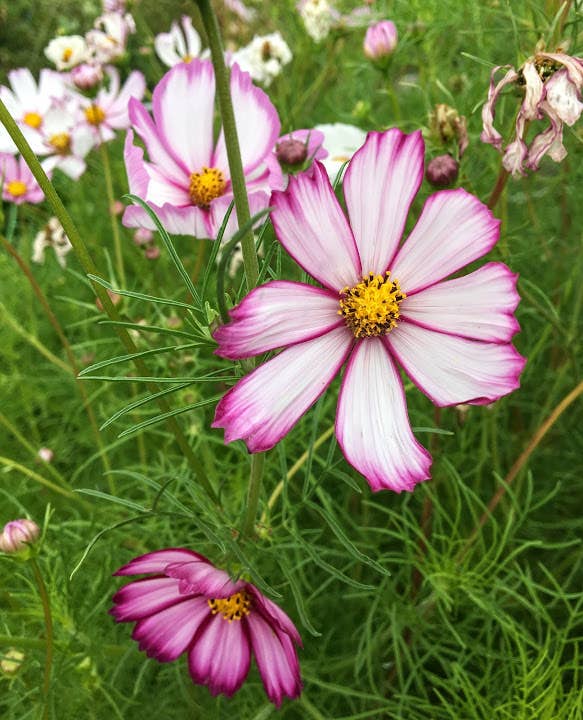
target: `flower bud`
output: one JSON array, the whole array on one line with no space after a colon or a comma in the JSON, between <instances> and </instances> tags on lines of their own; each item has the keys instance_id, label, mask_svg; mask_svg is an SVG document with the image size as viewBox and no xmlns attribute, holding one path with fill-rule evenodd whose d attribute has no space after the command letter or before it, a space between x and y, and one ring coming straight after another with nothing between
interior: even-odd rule
<instances>
[{"instance_id":1,"label":"flower bud","mask_svg":"<svg viewBox=\"0 0 583 720\"><path fill-rule=\"evenodd\" d=\"M150 230L146 228L138 227L135 232L133 238L135 244L140 246L149 244L153 241L154 233Z\"/></svg>"},{"instance_id":2,"label":"flower bud","mask_svg":"<svg viewBox=\"0 0 583 720\"><path fill-rule=\"evenodd\" d=\"M428 182L435 187L445 187L454 183L458 176L459 168L458 162L449 154L445 154L436 157L430 161L427 167L425 175Z\"/></svg>"},{"instance_id":3,"label":"flower bud","mask_svg":"<svg viewBox=\"0 0 583 720\"><path fill-rule=\"evenodd\" d=\"M160 250L156 245L151 245L146 247L144 253L146 258L150 260L154 260L159 258L160 254Z\"/></svg>"},{"instance_id":4,"label":"flower bud","mask_svg":"<svg viewBox=\"0 0 583 720\"><path fill-rule=\"evenodd\" d=\"M281 164L287 166L297 166L302 164L307 158L307 144L299 139L287 138L276 144L276 157Z\"/></svg>"},{"instance_id":5,"label":"flower bud","mask_svg":"<svg viewBox=\"0 0 583 720\"><path fill-rule=\"evenodd\" d=\"M41 447L37 452L38 458L44 462L49 463L53 461L54 455L53 451L49 448L45 447Z\"/></svg>"},{"instance_id":6,"label":"flower bud","mask_svg":"<svg viewBox=\"0 0 583 720\"><path fill-rule=\"evenodd\" d=\"M118 200L115 200L110 207L110 211L111 215L119 215L124 212L125 208L125 204Z\"/></svg>"},{"instance_id":7,"label":"flower bud","mask_svg":"<svg viewBox=\"0 0 583 720\"><path fill-rule=\"evenodd\" d=\"M12 554L26 549L37 540L40 534L40 530L34 521L27 519L17 519L6 524L0 536L0 551Z\"/></svg>"},{"instance_id":8,"label":"flower bud","mask_svg":"<svg viewBox=\"0 0 583 720\"><path fill-rule=\"evenodd\" d=\"M101 83L103 76L101 65L93 65L88 63L84 63L73 68L70 73L71 79L75 86L81 90L91 90Z\"/></svg>"},{"instance_id":9,"label":"flower bud","mask_svg":"<svg viewBox=\"0 0 583 720\"><path fill-rule=\"evenodd\" d=\"M395 24L389 20L385 20L372 25L368 28L364 39L363 48L365 56L372 61L380 61L386 59L392 55L397 45L398 35Z\"/></svg>"}]
</instances>

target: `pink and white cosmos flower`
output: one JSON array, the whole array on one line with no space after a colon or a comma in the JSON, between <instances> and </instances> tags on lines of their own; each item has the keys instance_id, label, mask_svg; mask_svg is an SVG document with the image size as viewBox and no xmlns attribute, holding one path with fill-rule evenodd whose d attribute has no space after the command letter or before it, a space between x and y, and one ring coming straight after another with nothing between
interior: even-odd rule
<instances>
[{"instance_id":1,"label":"pink and white cosmos flower","mask_svg":"<svg viewBox=\"0 0 583 720\"><path fill-rule=\"evenodd\" d=\"M275 705L280 706L284 697L297 698L302 688L296 646L302 645L298 631L286 613L251 584L243 580L233 582L227 573L215 567L202 555L183 548L173 548L156 551L136 558L118 570L115 575L128 576L145 574L149 577L131 582L120 589L113 598L115 605L110 612L118 622L136 622L132 636L147 654L161 662L170 662L187 652L190 675L195 683L207 685L213 696L222 693L230 696L240 688L248 674L252 653L255 658L267 695Z\"/></svg>"},{"instance_id":2,"label":"pink and white cosmos flower","mask_svg":"<svg viewBox=\"0 0 583 720\"><path fill-rule=\"evenodd\" d=\"M271 217L279 240L295 261L322 286L277 280L254 289L231 313L232 321L216 330L217 354L230 359L245 358L283 347L287 348L237 383L218 403L213 426L225 428L225 442L243 439L252 453L272 449L326 389L345 363L336 417L336 436L347 460L364 475L373 490L411 491L418 482L428 478L432 458L412 434L398 365L437 406L490 403L517 388L525 361L509 342L519 328L513 313L519 301L515 275L502 263L492 262L465 276L445 279L488 252L499 239L499 223L485 205L462 189L440 191L429 197L415 227L399 247L408 212L423 179L424 144L420 132L407 135L393 128L385 133L371 132L348 166L343 186L350 224L340 207L323 166L316 161L312 173L292 177L286 192L273 192Z\"/></svg>"},{"instance_id":3,"label":"pink and white cosmos flower","mask_svg":"<svg viewBox=\"0 0 583 720\"><path fill-rule=\"evenodd\" d=\"M125 147L125 160L130 192L147 201L169 233L193 235L199 238L215 238L233 196L224 138L222 130L215 144L213 137L215 78L211 61L195 59L191 62L176 65L164 76L153 92L153 121L143 104L134 99L130 101L129 112L132 125L145 144L150 160L144 161L144 151L135 145L133 129L128 132ZM265 93L253 85L249 76L234 65L231 69L231 91L244 170L252 215L267 207L272 187L276 187L281 181L281 172L272 152L280 127L277 112ZM143 207L127 207L123 217L124 226L132 227L142 226L154 230L155 226ZM237 230L236 218L233 211L225 236L225 240Z\"/></svg>"},{"instance_id":4,"label":"pink and white cosmos flower","mask_svg":"<svg viewBox=\"0 0 583 720\"><path fill-rule=\"evenodd\" d=\"M6 201L19 205L25 203L38 204L44 200L44 194L26 163L22 157L17 158L8 153L0 153L0 179L2 183L2 198Z\"/></svg>"}]
</instances>

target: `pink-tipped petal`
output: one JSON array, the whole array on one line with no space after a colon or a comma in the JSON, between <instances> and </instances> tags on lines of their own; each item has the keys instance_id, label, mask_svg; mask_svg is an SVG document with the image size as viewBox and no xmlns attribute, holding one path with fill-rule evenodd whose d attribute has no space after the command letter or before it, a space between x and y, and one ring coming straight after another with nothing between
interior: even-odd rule
<instances>
[{"instance_id":1,"label":"pink-tipped petal","mask_svg":"<svg viewBox=\"0 0 583 720\"><path fill-rule=\"evenodd\" d=\"M230 622L220 614L211 617L207 624L203 626L197 635L189 653L189 669L191 676L196 683L207 685L213 695L223 693L229 696L239 689L248 674L250 663L250 650L249 641L245 632L242 620L234 620Z\"/></svg>"},{"instance_id":2,"label":"pink-tipped petal","mask_svg":"<svg viewBox=\"0 0 583 720\"><path fill-rule=\"evenodd\" d=\"M323 165L316 161L313 165L311 174L303 173L290 179L287 191L273 193L271 203L274 207L271 217L278 239L298 264L323 285L337 292L360 281L362 274L360 261L351 230L337 200Z\"/></svg>"},{"instance_id":3,"label":"pink-tipped petal","mask_svg":"<svg viewBox=\"0 0 583 720\"><path fill-rule=\"evenodd\" d=\"M158 206L152 202L148 202L166 230L173 235L187 235L197 238L211 238L207 212L195 206L181 207L176 207L169 204ZM123 225L127 227L141 227L151 230L157 229L155 224L146 211L142 207L135 205L126 208L122 220Z\"/></svg>"},{"instance_id":4,"label":"pink-tipped petal","mask_svg":"<svg viewBox=\"0 0 583 720\"><path fill-rule=\"evenodd\" d=\"M188 562L195 560L209 561L201 555L187 549L179 548L171 548L152 552L135 558L131 561L117 570L114 574L116 576L128 576L140 574L153 573L159 574L164 572L166 566L173 563Z\"/></svg>"},{"instance_id":5,"label":"pink-tipped petal","mask_svg":"<svg viewBox=\"0 0 583 720\"><path fill-rule=\"evenodd\" d=\"M252 613L245 619L248 624L252 648L263 683L268 697L278 708L281 704L284 696L294 698L300 695L302 687L297 653L292 641L287 634L270 624L258 613Z\"/></svg>"},{"instance_id":6,"label":"pink-tipped petal","mask_svg":"<svg viewBox=\"0 0 583 720\"><path fill-rule=\"evenodd\" d=\"M395 128L384 132L370 132L364 145L354 155L347 168L343 188L352 229L360 257L363 274L385 272L396 252L405 224L410 206L422 182L424 162L424 143L420 131L407 135Z\"/></svg>"},{"instance_id":7,"label":"pink-tipped petal","mask_svg":"<svg viewBox=\"0 0 583 720\"><path fill-rule=\"evenodd\" d=\"M439 191L428 198L418 221L405 243L399 251L391 266L392 276L399 281L402 289L409 294L434 284L487 253L498 240L500 223L488 208L475 197L462 189Z\"/></svg>"},{"instance_id":8,"label":"pink-tipped petal","mask_svg":"<svg viewBox=\"0 0 583 720\"><path fill-rule=\"evenodd\" d=\"M210 209L208 215L209 237L212 239L216 239L229 206L234 196L230 193L217 198L211 202ZM253 216L262 210L268 207L270 196L267 192L261 191L252 191L248 182L247 186L250 216ZM234 206L222 237L222 242L226 242L231 239L239 227L237 219L236 209ZM265 221L266 217L259 218L254 227L260 226Z\"/></svg>"},{"instance_id":9,"label":"pink-tipped petal","mask_svg":"<svg viewBox=\"0 0 583 720\"><path fill-rule=\"evenodd\" d=\"M275 625L283 632L290 636L293 641L301 647L303 647L301 637L297 629L292 621L289 617L279 606L264 595L252 585L247 585L247 590L253 597L253 604L257 610L269 624Z\"/></svg>"},{"instance_id":10,"label":"pink-tipped petal","mask_svg":"<svg viewBox=\"0 0 583 720\"><path fill-rule=\"evenodd\" d=\"M185 596L179 592L179 582L173 578L163 577L154 577L134 581L124 586L114 595L113 600L116 605L109 611L118 622L134 621L147 617L181 601Z\"/></svg>"},{"instance_id":11,"label":"pink-tipped petal","mask_svg":"<svg viewBox=\"0 0 583 720\"><path fill-rule=\"evenodd\" d=\"M409 296L401 303L400 310L402 317L424 327L442 332L489 342L509 342L512 337L520 328L514 314L520 298L516 289L517 277L504 263L492 262L465 276L439 283L419 292Z\"/></svg>"},{"instance_id":12,"label":"pink-tipped petal","mask_svg":"<svg viewBox=\"0 0 583 720\"><path fill-rule=\"evenodd\" d=\"M141 100L144 95L146 87L145 77L140 71L134 70L130 74L122 87L120 92L114 99L107 113L107 124L116 129L124 129L128 127L130 123L129 114L128 114L130 99Z\"/></svg>"},{"instance_id":13,"label":"pink-tipped petal","mask_svg":"<svg viewBox=\"0 0 583 720\"><path fill-rule=\"evenodd\" d=\"M346 458L366 479L374 492L388 488L396 492L411 491L417 483L430 477L431 457L415 438L410 427L405 396L399 374L381 338L367 338L358 344L351 356L342 380L336 419L336 436Z\"/></svg>"},{"instance_id":14,"label":"pink-tipped petal","mask_svg":"<svg viewBox=\"0 0 583 720\"><path fill-rule=\"evenodd\" d=\"M220 344L215 354L232 359L253 356L264 352L315 338L343 323L338 314L339 305L338 298L325 290L299 283L283 281L273 281L255 289L236 307L230 310L231 322L218 328L214 334L214 339Z\"/></svg>"},{"instance_id":15,"label":"pink-tipped petal","mask_svg":"<svg viewBox=\"0 0 583 720\"><path fill-rule=\"evenodd\" d=\"M193 593L202 594L209 597L225 598L241 590L245 584L241 581L234 583L226 572L217 568L206 560L195 560L167 565L164 571L167 576L180 580L179 588L181 593L188 594Z\"/></svg>"},{"instance_id":16,"label":"pink-tipped petal","mask_svg":"<svg viewBox=\"0 0 583 720\"><path fill-rule=\"evenodd\" d=\"M166 73L153 91L153 112L158 131L176 158L181 158L189 172L200 172L204 166L211 167L215 88L215 80L212 62L194 59L189 63L180 63Z\"/></svg>"},{"instance_id":17,"label":"pink-tipped petal","mask_svg":"<svg viewBox=\"0 0 583 720\"><path fill-rule=\"evenodd\" d=\"M404 321L386 337L389 346L413 382L438 406L444 406L463 403L486 404L494 401L519 387L519 377L526 361L511 344L486 343L437 332Z\"/></svg>"},{"instance_id":18,"label":"pink-tipped petal","mask_svg":"<svg viewBox=\"0 0 583 720\"><path fill-rule=\"evenodd\" d=\"M134 145L134 134L132 130L128 130L125 141L124 148L124 159L128 180L129 192L136 195L142 199L146 197L148 186L149 178L143 158L143 149Z\"/></svg>"},{"instance_id":19,"label":"pink-tipped petal","mask_svg":"<svg viewBox=\"0 0 583 720\"><path fill-rule=\"evenodd\" d=\"M497 66L493 69L491 74L489 92L487 101L484 105L482 111L483 130L480 137L481 141L485 143L490 144L500 150L502 146L502 135L494 128L495 106L502 89L507 85L515 82L520 76L512 66ZM508 69L505 75L496 85L495 80L496 72L501 69Z\"/></svg>"},{"instance_id":20,"label":"pink-tipped petal","mask_svg":"<svg viewBox=\"0 0 583 720\"><path fill-rule=\"evenodd\" d=\"M270 99L264 91L253 85L250 75L240 69L235 63L231 68L230 86L243 167L245 174L251 173L272 151L280 131L280 123L277 112ZM228 172L228 163L223 131L221 131L213 158L213 166Z\"/></svg>"},{"instance_id":21,"label":"pink-tipped petal","mask_svg":"<svg viewBox=\"0 0 583 720\"><path fill-rule=\"evenodd\" d=\"M225 428L225 443L243 438L250 452L264 451L273 447L293 426L326 389L342 366L352 346L353 337L346 327L340 327L312 340L289 347L237 383L222 399L217 406L213 426Z\"/></svg>"},{"instance_id":22,"label":"pink-tipped petal","mask_svg":"<svg viewBox=\"0 0 583 720\"><path fill-rule=\"evenodd\" d=\"M138 621L131 637L139 643L139 649L146 652L149 657L153 657L162 662L169 662L174 660L187 650L201 624L210 614L210 609L206 597L197 597L184 600L156 613Z\"/></svg>"}]
</instances>

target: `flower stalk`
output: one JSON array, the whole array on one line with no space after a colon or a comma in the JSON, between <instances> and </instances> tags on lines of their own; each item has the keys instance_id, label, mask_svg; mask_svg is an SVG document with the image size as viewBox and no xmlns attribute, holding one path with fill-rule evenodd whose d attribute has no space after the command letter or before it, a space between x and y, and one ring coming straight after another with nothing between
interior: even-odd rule
<instances>
[{"instance_id":1,"label":"flower stalk","mask_svg":"<svg viewBox=\"0 0 583 720\"><path fill-rule=\"evenodd\" d=\"M45 663L43 681L43 689L44 707L42 716L43 720L47 720L49 716L49 695L53 657L53 628L50 602L45 584L38 564L34 556L30 561L39 592L43 609L46 641L45 646Z\"/></svg>"},{"instance_id":2,"label":"flower stalk","mask_svg":"<svg viewBox=\"0 0 583 720\"><path fill-rule=\"evenodd\" d=\"M108 210L111 220L112 232L114 244L114 249L118 279L121 287L126 287L125 271L119 227L116 216L111 212L115 199L113 189L113 182L111 168L108 151L105 142L102 141L99 147L103 166L108 206Z\"/></svg>"}]
</instances>

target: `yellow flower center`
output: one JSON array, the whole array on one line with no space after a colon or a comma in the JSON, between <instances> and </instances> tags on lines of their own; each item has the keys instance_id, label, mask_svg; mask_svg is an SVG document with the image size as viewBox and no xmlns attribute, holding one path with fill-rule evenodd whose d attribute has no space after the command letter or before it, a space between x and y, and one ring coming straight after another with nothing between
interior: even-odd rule
<instances>
[{"instance_id":1,"label":"yellow flower center","mask_svg":"<svg viewBox=\"0 0 583 720\"><path fill-rule=\"evenodd\" d=\"M223 174L220 170L213 168L203 167L202 172L191 174L189 192L192 202L199 207L205 208L209 206L211 201L223 195L226 187L226 182Z\"/></svg>"},{"instance_id":2,"label":"yellow flower center","mask_svg":"<svg viewBox=\"0 0 583 720\"><path fill-rule=\"evenodd\" d=\"M62 57L62 61L64 62L68 62L71 58L73 54L73 49L69 47L67 47L63 50Z\"/></svg>"},{"instance_id":3,"label":"yellow flower center","mask_svg":"<svg viewBox=\"0 0 583 720\"><path fill-rule=\"evenodd\" d=\"M69 133L58 133L50 136L49 143L61 154L66 154L70 151L71 139Z\"/></svg>"},{"instance_id":4,"label":"yellow flower center","mask_svg":"<svg viewBox=\"0 0 583 720\"><path fill-rule=\"evenodd\" d=\"M87 121L91 124L95 126L100 125L104 121L105 117L105 113L97 104L92 104L84 110Z\"/></svg>"},{"instance_id":5,"label":"yellow flower center","mask_svg":"<svg viewBox=\"0 0 583 720\"><path fill-rule=\"evenodd\" d=\"M389 270L385 276L375 274L371 272L359 283L352 288L346 287L341 291L340 306L338 313L343 316L347 325L352 331L355 337L359 338L383 335L389 332L396 326L399 315L399 304L406 296L400 288L398 280L391 280Z\"/></svg>"},{"instance_id":6,"label":"yellow flower center","mask_svg":"<svg viewBox=\"0 0 583 720\"><path fill-rule=\"evenodd\" d=\"M193 58L194 57L189 54L185 54L182 58L182 62L186 63L190 63L193 59Z\"/></svg>"},{"instance_id":7,"label":"yellow flower center","mask_svg":"<svg viewBox=\"0 0 583 720\"><path fill-rule=\"evenodd\" d=\"M7 192L14 197L19 197L24 195L27 191L27 187L25 183L21 181L17 180L12 180L14 181L9 181L6 185Z\"/></svg>"},{"instance_id":8,"label":"yellow flower center","mask_svg":"<svg viewBox=\"0 0 583 720\"><path fill-rule=\"evenodd\" d=\"M228 622L235 620L240 620L245 616L249 614L251 610L251 598L247 592L242 591L223 599L208 599L207 601L213 615L221 613Z\"/></svg>"},{"instance_id":9,"label":"yellow flower center","mask_svg":"<svg viewBox=\"0 0 583 720\"><path fill-rule=\"evenodd\" d=\"M24 123L34 129L38 129L42 123L42 119L41 115L35 112L28 112L24 114L23 121Z\"/></svg>"}]
</instances>

